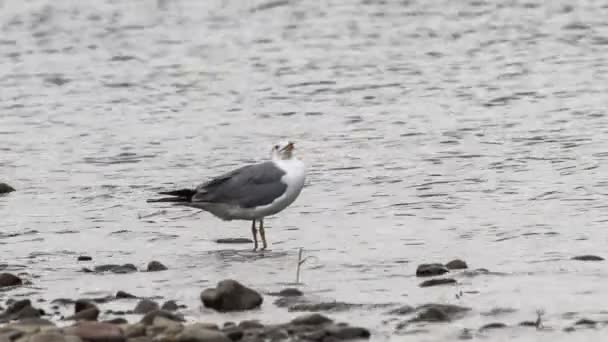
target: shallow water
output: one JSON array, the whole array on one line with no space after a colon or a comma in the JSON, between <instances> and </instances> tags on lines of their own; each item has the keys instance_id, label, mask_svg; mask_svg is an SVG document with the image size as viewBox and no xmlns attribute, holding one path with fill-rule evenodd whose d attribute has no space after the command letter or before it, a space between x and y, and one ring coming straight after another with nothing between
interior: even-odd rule
<instances>
[{"instance_id":1,"label":"shallow water","mask_svg":"<svg viewBox=\"0 0 608 342\"><path fill-rule=\"evenodd\" d=\"M0 199L0 260L32 281L32 285L0 294L4 299L18 295L47 299L101 295L123 290L144 296L161 296L188 305L187 314L215 322L255 317L271 324L298 315L274 306L269 296L260 311L222 316L200 307L199 292L229 276L262 291L274 291L294 282L298 247L313 258L302 266L302 290L323 300L370 304L418 304L438 302L469 306L474 310L461 320L445 324L410 325L396 332L400 318L384 314L388 309L382 305L329 314L333 317L372 328L373 340L441 341L458 338L464 328L472 329L474 337L508 340L582 341L603 336L606 328L562 332L580 318L608 320L607 264L569 260L577 254L607 255L608 123L604 110L608 104L608 7L600 1L325 1L94 1L0 1L0 178L19 190ZM309 166L307 185L300 198L286 211L266 221L271 251L261 254L249 252L250 245L217 245L215 238L249 236L248 222L221 222L208 214L145 203L159 189L190 186L244 163L267 158L271 144L285 136L295 141L298 154ZM471 268L486 268L494 273L472 277L455 272L459 285L420 289L414 270L419 263L447 261L454 258L465 259ZM105 275L80 273L82 267L105 263L133 263L142 268L154 258L171 268L166 272ZM516 327L517 322L536 319L536 310L544 310L544 330ZM496 321L511 325L506 329L477 333L479 326ZM131 309L133 301L118 301L105 306ZM483 314L497 308L515 309L499 316ZM92 255L94 262L75 262L81 254Z\"/></svg>"}]
</instances>

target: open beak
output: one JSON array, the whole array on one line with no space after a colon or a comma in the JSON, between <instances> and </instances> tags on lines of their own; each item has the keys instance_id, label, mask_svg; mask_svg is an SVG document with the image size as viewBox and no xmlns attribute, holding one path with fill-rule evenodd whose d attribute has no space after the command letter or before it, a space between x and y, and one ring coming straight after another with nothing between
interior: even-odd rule
<instances>
[{"instance_id":1,"label":"open beak","mask_svg":"<svg viewBox=\"0 0 608 342\"><path fill-rule=\"evenodd\" d=\"M289 152L293 151L294 147L294 143L293 142L289 142L282 150L283 151Z\"/></svg>"}]
</instances>

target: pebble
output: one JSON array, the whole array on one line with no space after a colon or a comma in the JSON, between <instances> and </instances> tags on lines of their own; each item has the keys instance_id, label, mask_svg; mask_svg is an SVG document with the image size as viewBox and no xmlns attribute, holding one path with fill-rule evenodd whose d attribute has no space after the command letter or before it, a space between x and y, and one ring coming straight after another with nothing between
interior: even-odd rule
<instances>
[{"instance_id":1,"label":"pebble","mask_svg":"<svg viewBox=\"0 0 608 342\"><path fill-rule=\"evenodd\" d=\"M427 280L423 282L418 286L423 287L429 287L441 285L451 284L455 284L458 282L454 279L450 278L442 278L440 279L433 279Z\"/></svg>"},{"instance_id":2,"label":"pebble","mask_svg":"<svg viewBox=\"0 0 608 342\"><path fill-rule=\"evenodd\" d=\"M248 244L253 243L253 240L248 238L223 238L215 240L216 243L221 244Z\"/></svg>"},{"instance_id":3,"label":"pebble","mask_svg":"<svg viewBox=\"0 0 608 342\"><path fill-rule=\"evenodd\" d=\"M421 277L425 277L441 275L446 273L450 271L443 265L438 263L434 263L432 264L422 264L418 266L416 272L416 276Z\"/></svg>"},{"instance_id":4,"label":"pebble","mask_svg":"<svg viewBox=\"0 0 608 342\"><path fill-rule=\"evenodd\" d=\"M317 313L313 313L311 314L305 315L294 318L291 322L291 324L296 325L320 325L333 322L331 319L323 315Z\"/></svg>"},{"instance_id":5,"label":"pebble","mask_svg":"<svg viewBox=\"0 0 608 342\"><path fill-rule=\"evenodd\" d=\"M356 304L341 302L323 302L321 303L300 303L292 305L288 308L288 311L293 312L302 312L309 311L307 312L326 311L330 311L334 312L341 311L345 311L356 307L360 307L362 304Z\"/></svg>"},{"instance_id":6,"label":"pebble","mask_svg":"<svg viewBox=\"0 0 608 342\"><path fill-rule=\"evenodd\" d=\"M394 315L407 315L412 313L416 311L416 308L412 307L414 306L407 305L405 305L387 312L387 314Z\"/></svg>"},{"instance_id":7,"label":"pebble","mask_svg":"<svg viewBox=\"0 0 608 342\"><path fill-rule=\"evenodd\" d=\"M88 321L95 321L99 318L100 310L96 307L91 307L86 309L78 311L78 312L71 316L65 319L68 320L72 320L81 321L79 320Z\"/></svg>"},{"instance_id":8,"label":"pebble","mask_svg":"<svg viewBox=\"0 0 608 342\"><path fill-rule=\"evenodd\" d=\"M456 270L463 269L467 269L468 267L467 263L464 261L459 259L455 259L445 264L445 267L450 270Z\"/></svg>"},{"instance_id":9,"label":"pebble","mask_svg":"<svg viewBox=\"0 0 608 342\"><path fill-rule=\"evenodd\" d=\"M217 330L207 329L203 327L193 324L185 327L182 332L177 335L175 339L178 342L233 342L226 334Z\"/></svg>"},{"instance_id":10,"label":"pebble","mask_svg":"<svg viewBox=\"0 0 608 342\"><path fill-rule=\"evenodd\" d=\"M136 266L132 264L128 263L122 265L110 264L95 266L93 270L95 272L99 273L108 272L108 271L113 273L122 274L136 272L137 270Z\"/></svg>"},{"instance_id":11,"label":"pebble","mask_svg":"<svg viewBox=\"0 0 608 342\"><path fill-rule=\"evenodd\" d=\"M1 273L0 276L0 288L3 287L15 286L20 285L23 283L22 279L10 273Z\"/></svg>"},{"instance_id":12,"label":"pebble","mask_svg":"<svg viewBox=\"0 0 608 342\"><path fill-rule=\"evenodd\" d=\"M156 272L161 271L168 270L168 269L165 265L158 261L152 261L148 263L147 267L147 271L150 272Z\"/></svg>"},{"instance_id":13,"label":"pebble","mask_svg":"<svg viewBox=\"0 0 608 342\"><path fill-rule=\"evenodd\" d=\"M579 319L576 323L575 321L575 325L581 325L594 326L598 323L596 321L589 319L585 318L581 318L583 319Z\"/></svg>"},{"instance_id":14,"label":"pebble","mask_svg":"<svg viewBox=\"0 0 608 342\"><path fill-rule=\"evenodd\" d=\"M140 322L145 325L149 325L153 324L155 318L158 316L164 317L171 320L178 322L183 322L186 320L180 315L178 315L168 311L161 310L157 310L148 313L143 316Z\"/></svg>"},{"instance_id":15,"label":"pebble","mask_svg":"<svg viewBox=\"0 0 608 342\"><path fill-rule=\"evenodd\" d=\"M134 313L139 314L146 314L153 311L157 311L161 308L160 307L158 303L152 300L146 299L142 299L135 307L133 311Z\"/></svg>"},{"instance_id":16,"label":"pebble","mask_svg":"<svg viewBox=\"0 0 608 342\"><path fill-rule=\"evenodd\" d=\"M580 256L576 256L572 258L572 260L585 261L601 261L605 260L602 257L594 255L582 255Z\"/></svg>"},{"instance_id":17,"label":"pebble","mask_svg":"<svg viewBox=\"0 0 608 342\"><path fill-rule=\"evenodd\" d=\"M78 256L77 261L92 261L92 257L91 256L81 255L83 256Z\"/></svg>"},{"instance_id":18,"label":"pebble","mask_svg":"<svg viewBox=\"0 0 608 342\"><path fill-rule=\"evenodd\" d=\"M479 328L479 331L484 331L494 329L499 329L506 328L507 326L506 324L499 322L493 322L495 323L490 323L486 324Z\"/></svg>"},{"instance_id":19,"label":"pebble","mask_svg":"<svg viewBox=\"0 0 608 342\"><path fill-rule=\"evenodd\" d=\"M129 299L138 298L138 297L134 295L124 291L120 290L116 293L115 297L118 299Z\"/></svg>"},{"instance_id":20,"label":"pebble","mask_svg":"<svg viewBox=\"0 0 608 342\"><path fill-rule=\"evenodd\" d=\"M162 310L171 311L177 311L179 308L178 304L173 300L169 300L164 303L163 304L161 307Z\"/></svg>"},{"instance_id":21,"label":"pebble","mask_svg":"<svg viewBox=\"0 0 608 342\"><path fill-rule=\"evenodd\" d=\"M247 287L236 281L231 279L227 279L219 282L215 289L206 289L199 295L205 307L212 308L221 312L250 310L258 307L262 304L263 300L262 296L256 291Z\"/></svg>"},{"instance_id":22,"label":"pebble","mask_svg":"<svg viewBox=\"0 0 608 342\"><path fill-rule=\"evenodd\" d=\"M0 194L10 193L11 192L15 191L15 189L7 184L5 183L0 183Z\"/></svg>"},{"instance_id":23,"label":"pebble","mask_svg":"<svg viewBox=\"0 0 608 342\"><path fill-rule=\"evenodd\" d=\"M412 322L446 322L456 318L460 318L465 313L471 310L470 308L447 304L435 304L430 304L422 305L416 308L417 315L409 321Z\"/></svg>"},{"instance_id":24,"label":"pebble","mask_svg":"<svg viewBox=\"0 0 608 342\"><path fill-rule=\"evenodd\" d=\"M273 296L286 297L296 297L303 296L303 292L296 288L285 288L278 292L272 292L267 294Z\"/></svg>"}]
</instances>

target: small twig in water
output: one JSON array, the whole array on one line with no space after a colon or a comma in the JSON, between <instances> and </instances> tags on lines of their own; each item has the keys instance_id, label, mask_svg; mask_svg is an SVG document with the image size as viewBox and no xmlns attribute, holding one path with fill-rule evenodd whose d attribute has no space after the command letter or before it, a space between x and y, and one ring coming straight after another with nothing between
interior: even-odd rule
<instances>
[{"instance_id":1,"label":"small twig in water","mask_svg":"<svg viewBox=\"0 0 608 342\"><path fill-rule=\"evenodd\" d=\"M312 257L310 257L302 258L303 252L303 248L300 248L298 254L297 272L296 275L296 284L299 284L300 282L300 275L301 265L306 261Z\"/></svg>"},{"instance_id":2,"label":"small twig in water","mask_svg":"<svg viewBox=\"0 0 608 342\"><path fill-rule=\"evenodd\" d=\"M539 308L536 312L537 316L537 321L536 319L535 325L537 329L541 329L543 326L542 321L542 317L544 314L545 313L544 310L540 309Z\"/></svg>"}]
</instances>

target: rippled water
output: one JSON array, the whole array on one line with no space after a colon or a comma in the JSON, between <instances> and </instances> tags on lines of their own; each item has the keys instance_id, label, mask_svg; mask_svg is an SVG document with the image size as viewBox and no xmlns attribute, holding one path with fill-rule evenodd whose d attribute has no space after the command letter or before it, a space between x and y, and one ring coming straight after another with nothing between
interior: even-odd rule
<instances>
[{"instance_id":1,"label":"rippled water","mask_svg":"<svg viewBox=\"0 0 608 342\"><path fill-rule=\"evenodd\" d=\"M370 304L452 303L474 308L465 318L446 324L418 324L395 330L402 318L386 315L383 305L332 313L332 317L371 327L374 340L442 341L459 338L464 328L494 340L585 340L605 335L605 329L562 330L581 318L608 320L607 264L569 260L577 254L608 255L608 149L608 60L608 7L603 1L282 1L76 1L0 1L0 177L19 191L0 198L0 259L10 270L24 272L33 285L0 294L0 298L22 295L37 298L77 297L123 290L146 296L161 296L187 304L189 316L221 321L255 317L273 323L297 314L274 306L268 296L261 311L222 316L200 308L199 291L229 276L260 290L272 291L294 281L298 247L314 258L304 263L302 289L320 300ZM144 203L157 189L190 186L241 164L267 158L271 144L284 136L296 141L299 155L310 166L307 186L292 208L267 221L271 250L261 255L249 252L250 245L217 245L215 238L249 236L248 222L221 222L208 214ZM423 262L444 262L457 257L466 260L471 268L486 268L493 272L472 277L456 272L457 285L421 289L414 269ZM78 272L85 265L132 262L141 267L154 258L170 266L169 272L99 275ZM536 310L543 310L545 330L516 327L517 322L536 319ZM478 333L480 325L499 321L511 326L505 329ZM76 263L76 255L92 255L94 262ZM497 308L515 309L499 315L487 314ZM131 309L132 301L108 304Z\"/></svg>"}]
</instances>

